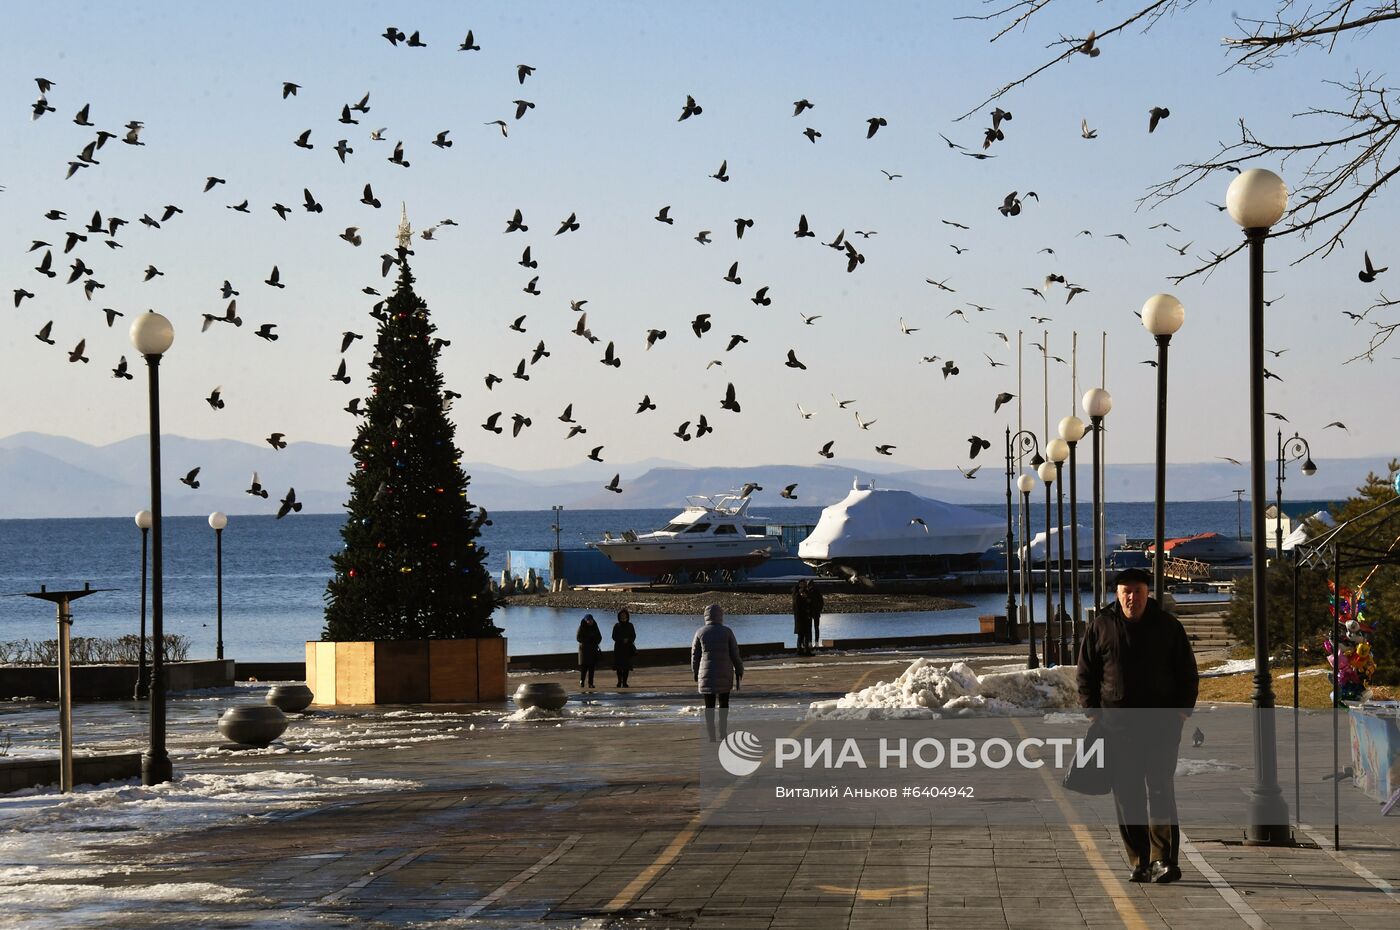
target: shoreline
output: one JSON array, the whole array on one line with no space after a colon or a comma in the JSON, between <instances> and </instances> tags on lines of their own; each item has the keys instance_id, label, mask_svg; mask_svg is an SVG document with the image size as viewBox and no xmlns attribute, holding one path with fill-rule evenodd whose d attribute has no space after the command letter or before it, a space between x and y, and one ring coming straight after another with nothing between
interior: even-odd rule
<instances>
[{"instance_id":1,"label":"shoreline","mask_svg":"<svg viewBox=\"0 0 1400 930\"><path fill-rule=\"evenodd\" d=\"M720 604L726 615L790 615L792 610L791 592L705 591L684 593L653 590L620 591L575 589L570 591L532 594L514 594L500 600L500 606L590 610L615 612L625 606L634 615L661 614L701 616L705 607L712 603ZM923 594L881 594L833 592L824 594L823 614L930 612L970 608L974 605L953 598Z\"/></svg>"}]
</instances>

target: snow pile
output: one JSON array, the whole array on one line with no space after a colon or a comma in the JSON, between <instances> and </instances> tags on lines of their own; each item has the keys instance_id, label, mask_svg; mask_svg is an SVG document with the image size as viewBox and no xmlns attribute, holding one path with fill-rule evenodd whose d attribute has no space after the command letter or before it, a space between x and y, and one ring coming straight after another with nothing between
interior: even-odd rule
<instances>
[{"instance_id":1,"label":"snow pile","mask_svg":"<svg viewBox=\"0 0 1400 930\"><path fill-rule=\"evenodd\" d=\"M556 720L568 715L565 709L555 710L550 710L540 706L522 708L500 718L500 723L525 722L543 720Z\"/></svg>"},{"instance_id":2,"label":"snow pile","mask_svg":"<svg viewBox=\"0 0 1400 930\"><path fill-rule=\"evenodd\" d=\"M1077 707L1076 670L1071 666L1002 672L980 676L963 661L947 666L936 665L933 659L919 658L892 682L880 682L836 700L813 702L807 716L831 719L887 719L956 716L1002 716L1032 714Z\"/></svg>"}]
</instances>

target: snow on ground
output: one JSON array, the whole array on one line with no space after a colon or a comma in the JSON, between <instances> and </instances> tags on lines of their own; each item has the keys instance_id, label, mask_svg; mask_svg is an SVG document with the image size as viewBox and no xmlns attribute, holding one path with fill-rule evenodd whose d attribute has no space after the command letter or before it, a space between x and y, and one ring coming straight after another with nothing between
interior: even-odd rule
<instances>
[{"instance_id":1,"label":"snow on ground","mask_svg":"<svg viewBox=\"0 0 1400 930\"><path fill-rule=\"evenodd\" d=\"M1175 773L1177 777L1205 774L1213 774L1241 770L1242 766L1231 763L1213 759L1196 759L1178 758Z\"/></svg>"},{"instance_id":2,"label":"snow on ground","mask_svg":"<svg viewBox=\"0 0 1400 930\"><path fill-rule=\"evenodd\" d=\"M812 702L807 716L831 719L894 719L911 717L1037 715L1047 710L1060 710L1077 707L1076 673L1073 667L1025 669L979 675L963 661L941 666L932 658L919 658L892 682L880 682L836 700Z\"/></svg>"},{"instance_id":3,"label":"snow on ground","mask_svg":"<svg viewBox=\"0 0 1400 930\"><path fill-rule=\"evenodd\" d=\"M1200 672L1200 677L1216 677L1255 671L1255 660L1252 658L1228 660L1222 664Z\"/></svg>"},{"instance_id":4,"label":"snow on ground","mask_svg":"<svg viewBox=\"0 0 1400 930\"><path fill-rule=\"evenodd\" d=\"M203 829L210 825L251 819L310 807L334 797L414 787L414 781L383 778L347 778L272 769L228 774L209 772L180 772L178 768L174 782L146 787L132 781L77 786L72 794L62 795L53 786L0 795L0 862L69 865L86 860L89 854L125 842L142 842L159 835ZM4 898L12 881L7 872L0 872L0 899Z\"/></svg>"}]
</instances>

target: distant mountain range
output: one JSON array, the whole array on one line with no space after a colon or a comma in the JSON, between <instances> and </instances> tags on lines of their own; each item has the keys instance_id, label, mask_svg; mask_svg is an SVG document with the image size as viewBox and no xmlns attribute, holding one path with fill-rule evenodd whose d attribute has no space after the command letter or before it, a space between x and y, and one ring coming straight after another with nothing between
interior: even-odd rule
<instances>
[{"instance_id":1,"label":"distant mountain range","mask_svg":"<svg viewBox=\"0 0 1400 930\"><path fill-rule=\"evenodd\" d=\"M679 507L690 494L712 494L755 482L764 488L754 498L767 511L789 503L777 495L785 485L797 483L795 505L828 505L843 498L856 479L957 503L997 504L1005 500L1004 460L996 449L982 453L988 459L972 481L951 469L891 470L891 463L851 462L839 465L763 465L696 468L661 458L608 468L622 473L624 494L605 492L598 466L585 464L535 471L517 471L483 463L467 464L470 500L490 510L543 510L557 503L570 508L625 509ZM288 487L294 487L307 512L340 512L348 497L346 482L353 464L347 448L315 443L290 443L283 451L232 440L201 440L169 435L162 438L164 509L170 515L203 515L218 509L230 514L270 514ZM100 447L69 438L30 432L0 438L0 518L128 516L147 505L149 480L147 437L139 436ZM1318 459L1318 474L1304 479L1294 465L1286 491L1315 501L1349 497L1369 472L1386 473L1386 458ZM1226 498L1249 481L1247 469L1224 462L1169 464L1168 499L1203 500ZM1141 501L1153 498L1153 465L1110 463L1106 473L1106 497L1114 501ZM270 495L266 501L243 493L256 469ZM1086 453L1079 466L1078 489L1082 500L1091 497ZM177 480L198 464L200 489L191 490ZM1270 464L1268 487L1272 490L1274 471Z\"/></svg>"}]
</instances>

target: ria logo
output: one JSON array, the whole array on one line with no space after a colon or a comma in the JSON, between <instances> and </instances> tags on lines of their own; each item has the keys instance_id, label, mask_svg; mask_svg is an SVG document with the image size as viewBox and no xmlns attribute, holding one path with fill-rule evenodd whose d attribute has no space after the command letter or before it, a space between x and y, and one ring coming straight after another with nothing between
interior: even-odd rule
<instances>
[{"instance_id":1,"label":"ria logo","mask_svg":"<svg viewBox=\"0 0 1400 930\"><path fill-rule=\"evenodd\" d=\"M760 766L763 753L761 741L753 734L747 731L738 730L731 733L723 740L718 749L718 759L725 771L737 777L744 777L756 771Z\"/></svg>"}]
</instances>

